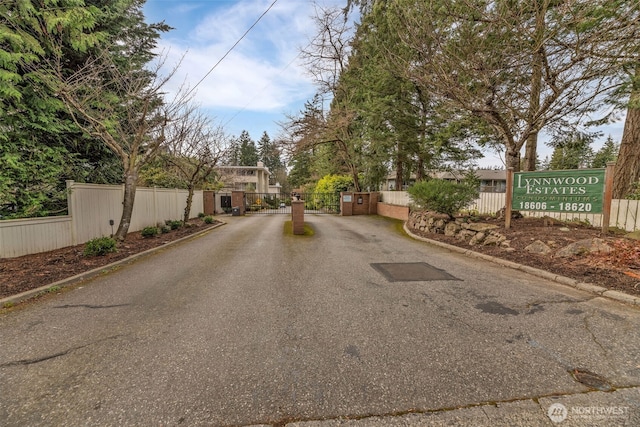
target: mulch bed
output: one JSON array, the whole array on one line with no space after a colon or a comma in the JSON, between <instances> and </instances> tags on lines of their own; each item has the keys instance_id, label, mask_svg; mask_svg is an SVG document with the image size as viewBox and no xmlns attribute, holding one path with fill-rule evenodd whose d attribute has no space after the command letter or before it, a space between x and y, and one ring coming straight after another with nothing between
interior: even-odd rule
<instances>
[{"instance_id":1,"label":"mulch bed","mask_svg":"<svg viewBox=\"0 0 640 427\"><path fill-rule=\"evenodd\" d=\"M118 242L117 252L101 256L83 256L85 245L83 244L42 253L26 255L21 257L5 259L0 259L0 298L15 295L19 293L51 284L63 279L97 268L105 266L111 263L199 232L216 225L216 223L206 224L202 219L194 219L189 221L188 225L153 237L142 237L140 232L133 232L128 234L124 242Z\"/></svg>"},{"instance_id":2,"label":"mulch bed","mask_svg":"<svg viewBox=\"0 0 640 427\"><path fill-rule=\"evenodd\" d=\"M504 222L491 218L484 218L480 221L500 226L496 231L504 235L510 242L510 246L516 250L510 252L501 247L476 245L471 246L466 242L442 234L426 233L419 230L411 230L417 235L499 258L511 261L610 289L640 296L640 241L625 238L621 235L603 234L600 229L577 223L556 223L546 226L542 218L526 217L512 220L510 229L504 229ZM540 240L556 250L577 241L591 238L601 238L615 250L608 254L600 253L563 258L529 253L524 248L536 240Z\"/></svg>"}]
</instances>

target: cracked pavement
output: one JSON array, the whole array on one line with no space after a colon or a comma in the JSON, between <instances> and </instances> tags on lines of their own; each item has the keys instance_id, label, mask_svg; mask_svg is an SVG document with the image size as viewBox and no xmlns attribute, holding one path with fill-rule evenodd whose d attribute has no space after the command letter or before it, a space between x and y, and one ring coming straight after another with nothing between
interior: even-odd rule
<instances>
[{"instance_id":1,"label":"cracked pavement","mask_svg":"<svg viewBox=\"0 0 640 427\"><path fill-rule=\"evenodd\" d=\"M317 233L311 238L283 234L286 215L224 218L228 224L202 236L137 261L64 292L0 314L0 423L4 426L110 425L271 426L438 426L443 425L506 426L640 426L640 309L408 238L397 231L397 223L377 217L344 217L309 215L305 218ZM425 263L457 279L391 282L371 265L383 263Z\"/></svg>"}]
</instances>

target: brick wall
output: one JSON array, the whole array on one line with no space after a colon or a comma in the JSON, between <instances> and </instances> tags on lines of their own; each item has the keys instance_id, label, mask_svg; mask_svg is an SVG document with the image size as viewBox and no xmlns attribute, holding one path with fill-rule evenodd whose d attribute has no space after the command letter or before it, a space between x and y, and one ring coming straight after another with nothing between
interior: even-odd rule
<instances>
[{"instance_id":1,"label":"brick wall","mask_svg":"<svg viewBox=\"0 0 640 427\"><path fill-rule=\"evenodd\" d=\"M409 217L409 206L402 206L394 205L378 202L377 205L377 211L378 215L397 219L406 221Z\"/></svg>"},{"instance_id":2,"label":"brick wall","mask_svg":"<svg viewBox=\"0 0 640 427\"><path fill-rule=\"evenodd\" d=\"M292 219L293 235L304 235L304 215L305 201L300 201L295 200L291 202Z\"/></svg>"}]
</instances>

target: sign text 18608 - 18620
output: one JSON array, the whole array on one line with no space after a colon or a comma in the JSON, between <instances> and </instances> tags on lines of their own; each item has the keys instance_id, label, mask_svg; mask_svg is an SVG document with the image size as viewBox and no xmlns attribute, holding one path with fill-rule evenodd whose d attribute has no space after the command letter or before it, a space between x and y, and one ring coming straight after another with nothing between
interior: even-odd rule
<instances>
[{"instance_id":1,"label":"sign text 18608 - 18620","mask_svg":"<svg viewBox=\"0 0 640 427\"><path fill-rule=\"evenodd\" d=\"M514 173L512 209L518 210L583 213L602 213L603 207L604 180L605 169L587 169L581 170L546 171Z\"/></svg>"}]
</instances>

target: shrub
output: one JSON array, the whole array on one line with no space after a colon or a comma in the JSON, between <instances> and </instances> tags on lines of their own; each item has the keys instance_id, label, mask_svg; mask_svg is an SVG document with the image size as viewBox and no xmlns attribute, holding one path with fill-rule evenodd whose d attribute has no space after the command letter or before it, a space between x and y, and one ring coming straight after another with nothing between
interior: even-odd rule
<instances>
[{"instance_id":1,"label":"shrub","mask_svg":"<svg viewBox=\"0 0 640 427\"><path fill-rule=\"evenodd\" d=\"M167 225L172 229L170 230L175 230L179 228L183 225L182 221L178 220L168 220L164 223Z\"/></svg>"},{"instance_id":2,"label":"shrub","mask_svg":"<svg viewBox=\"0 0 640 427\"><path fill-rule=\"evenodd\" d=\"M160 229L161 233L165 234L171 231L171 228L169 227L170 226L164 225L160 227Z\"/></svg>"},{"instance_id":3,"label":"shrub","mask_svg":"<svg viewBox=\"0 0 640 427\"><path fill-rule=\"evenodd\" d=\"M86 256L103 256L109 253L115 252L117 251L116 244L116 240L112 238L108 237L100 237L89 240L85 245L84 254Z\"/></svg>"},{"instance_id":4,"label":"shrub","mask_svg":"<svg viewBox=\"0 0 640 427\"><path fill-rule=\"evenodd\" d=\"M319 180L313 192L324 193L338 193L342 191L346 191L353 186L353 178L349 176L343 175L327 175Z\"/></svg>"},{"instance_id":5,"label":"shrub","mask_svg":"<svg viewBox=\"0 0 640 427\"><path fill-rule=\"evenodd\" d=\"M160 229L158 227L154 226L150 226L143 228L141 231L141 235L146 238L153 237L159 234L160 233Z\"/></svg>"},{"instance_id":6,"label":"shrub","mask_svg":"<svg viewBox=\"0 0 640 427\"><path fill-rule=\"evenodd\" d=\"M205 217L205 213L201 212L198 213L198 218L203 218Z\"/></svg>"},{"instance_id":7,"label":"shrub","mask_svg":"<svg viewBox=\"0 0 640 427\"><path fill-rule=\"evenodd\" d=\"M203 219L206 224L212 224L214 221L214 217L210 215L206 216L205 215L204 219Z\"/></svg>"},{"instance_id":8,"label":"shrub","mask_svg":"<svg viewBox=\"0 0 640 427\"><path fill-rule=\"evenodd\" d=\"M477 178L473 176L465 178L461 183L438 179L434 179L418 182L409 187L407 191L416 205L423 208L452 216L468 205L479 196Z\"/></svg>"}]
</instances>

